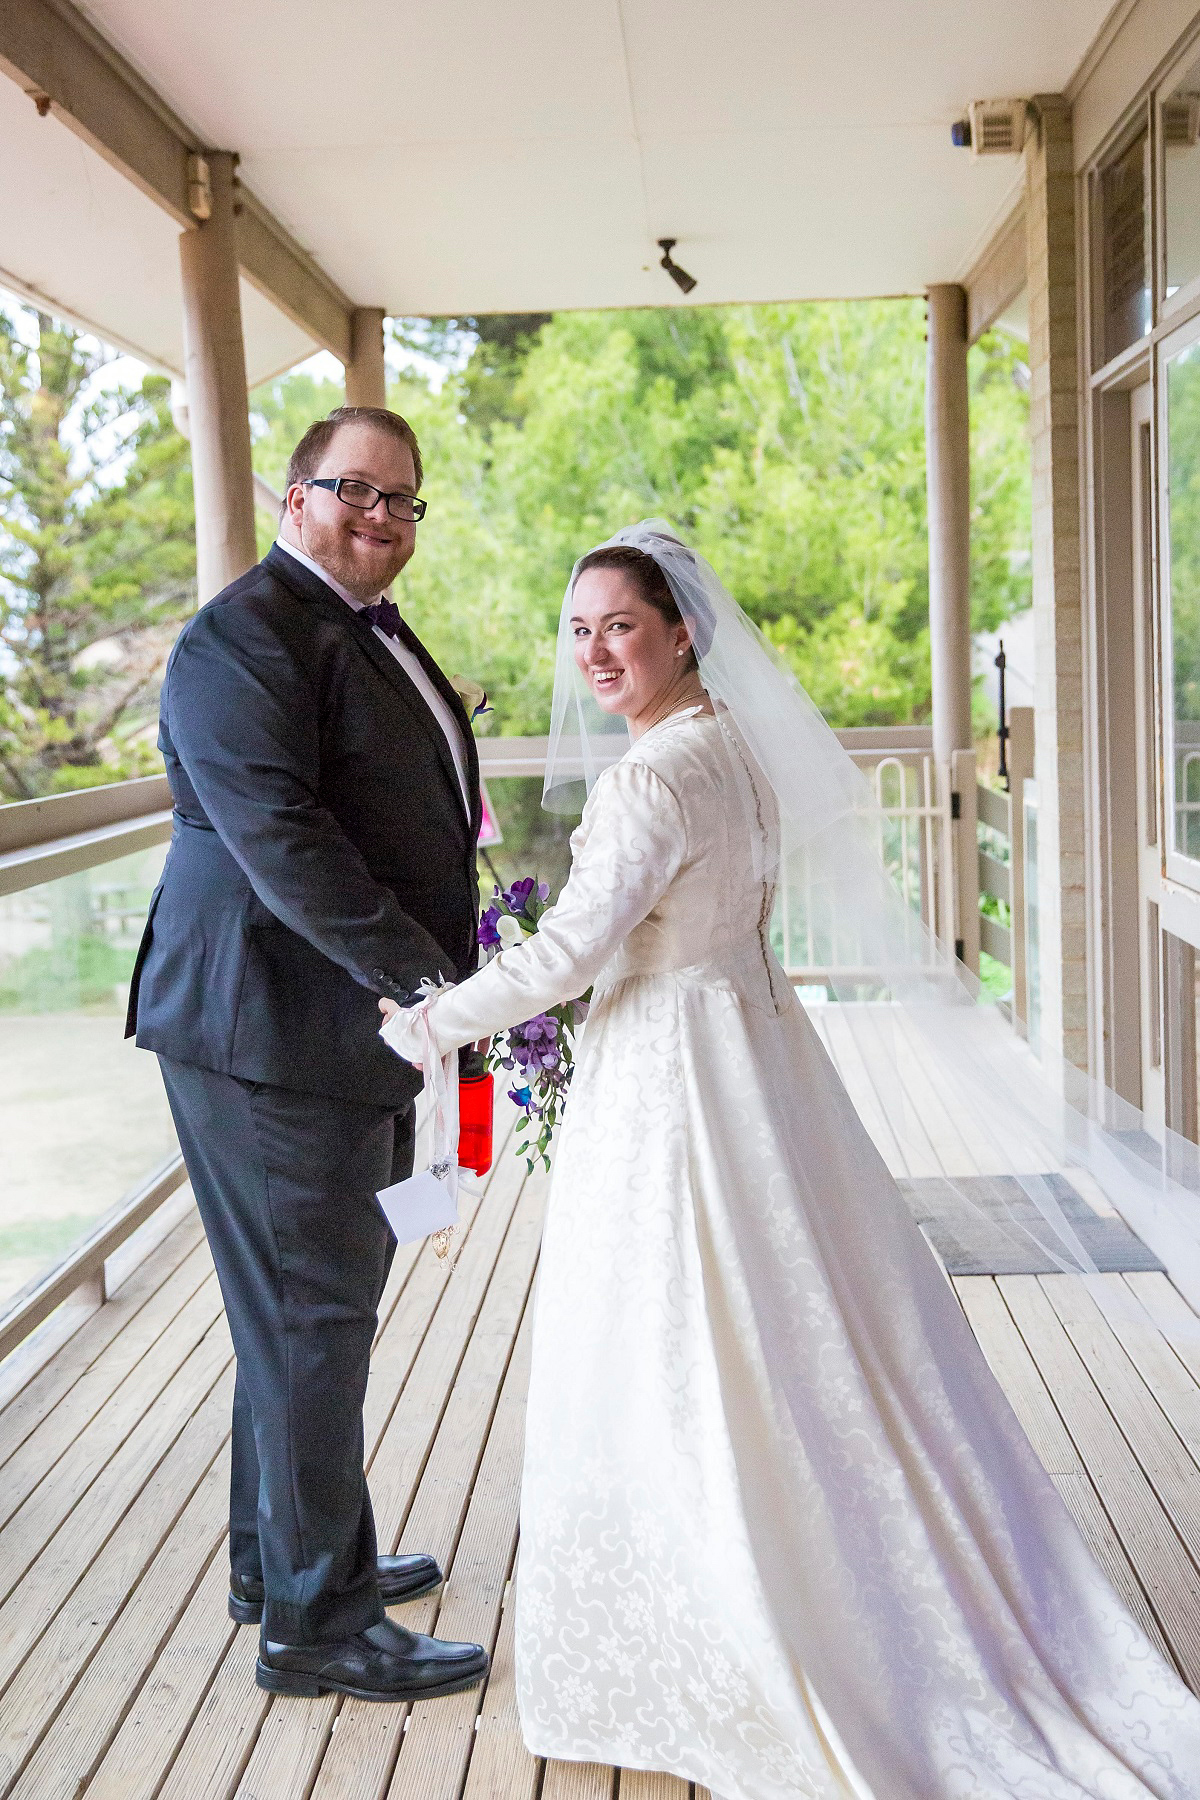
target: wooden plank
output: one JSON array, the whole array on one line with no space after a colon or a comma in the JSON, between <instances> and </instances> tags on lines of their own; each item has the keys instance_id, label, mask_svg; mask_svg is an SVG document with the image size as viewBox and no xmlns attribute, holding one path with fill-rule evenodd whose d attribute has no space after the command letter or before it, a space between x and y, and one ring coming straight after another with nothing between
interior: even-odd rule
<instances>
[{"instance_id":1,"label":"wooden plank","mask_svg":"<svg viewBox=\"0 0 1200 1800\"><path fill-rule=\"evenodd\" d=\"M981 914L979 922L981 949L1010 970L1012 965L1012 934L1010 929L986 914Z\"/></svg>"},{"instance_id":2,"label":"wooden plank","mask_svg":"<svg viewBox=\"0 0 1200 1800\"><path fill-rule=\"evenodd\" d=\"M406 1463L408 1489L397 1497L388 1469L380 1480L379 1448L369 1462L372 1501L379 1520L406 1513L454 1379L510 1215L503 1206L482 1207L476 1212L456 1269L450 1274L425 1244L420 1259L430 1271L430 1287L421 1291L435 1313L434 1327L427 1331L424 1319L419 1326L425 1337L387 1430L402 1434L410 1412L425 1424L427 1436ZM235 1644L219 1668L161 1789L161 1800L193 1800L198 1791L218 1800L235 1792L250 1759L272 1701L254 1685L252 1654ZM279 1709L299 1731L301 1711L310 1711L317 1723L310 1728L309 1746L334 1701L288 1700ZM440 1399L430 1393L430 1382L440 1382Z\"/></svg>"},{"instance_id":3,"label":"wooden plank","mask_svg":"<svg viewBox=\"0 0 1200 1800\"><path fill-rule=\"evenodd\" d=\"M1000 791L979 782L977 786L976 808L979 821L1005 838L1010 837L1012 799L1009 793Z\"/></svg>"},{"instance_id":4,"label":"wooden plank","mask_svg":"<svg viewBox=\"0 0 1200 1800\"><path fill-rule=\"evenodd\" d=\"M233 1361L223 1318L218 1329L210 1332L163 1391L159 1404L142 1420L30 1566L0 1611L0 1688L6 1685L114 1533L129 1534L131 1505Z\"/></svg>"},{"instance_id":5,"label":"wooden plank","mask_svg":"<svg viewBox=\"0 0 1200 1800\"><path fill-rule=\"evenodd\" d=\"M218 1452L151 1557L154 1536L187 1495L187 1484L203 1457L202 1435L211 1445L225 1439L230 1386L214 1389L203 1434L195 1428L188 1443L183 1436L134 1504L124 1529L116 1534L41 1640L7 1693L0 1729L0 1792L10 1792L13 1800L73 1800L101 1759L129 1703L225 1536L229 1474L227 1453ZM150 1559L140 1580L134 1572L137 1558ZM3 1784L19 1773L10 1791Z\"/></svg>"},{"instance_id":6,"label":"wooden plank","mask_svg":"<svg viewBox=\"0 0 1200 1800\"><path fill-rule=\"evenodd\" d=\"M267 1696L255 1686L254 1667L257 1651L257 1632L241 1631L233 1636L189 1727L180 1740L177 1753L155 1800L217 1800L234 1792L253 1750L266 1709ZM311 1704L296 1701L297 1708Z\"/></svg>"},{"instance_id":7,"label":"wooden plank","mask_svg":"<svg viewBox=\"0 0 1200 1800\"><path fill-rule=\"evenodd\" d=\"M903 1158L905 1174L915 1179L944 1174L947 1166L924 1117L918 1110L899 1073L902 1057L897 1051L896 1040L899 1024L895 1014L882 1018L878 1007L865 1005L846 1012L855 1043L873 1082Z\"/></svg>"},{"instance_id":8,"label":"wooden plank","mask_svg":"<svg viewBox=\"0 0 1200 1800\"><path fill-rule=\"evenodd\" d=\"M443 1609L458 1604L457 1591L464 1578L458 1556L464 1515L484 1475L479 1469L481 1453L495 1461L503 1442L493 1452L489 1432L502 1378L510 1407L513 1382L505 1376L536 1260L543 1199L537 1181L528 1181L524 1189L439 1425L403 1530L408 1542L431 1549L449 1573L445 1590L416 1604L404 1618L411 1629L456 1636L462 1633L444 1622ZM350 1701L341 1706L337 1727L312 1791L313 1800L385 1793L403 1739L406 1753L412 1731L424 1742L422 1719L430 1709L418 1708L410 1721L392 1709L382 1718L379 1708ZM406 1429L390 1430L373 1467L372 1483L384 1492L383 1470L396 1456L404 1457ZM389 1515L386 1500L379 1505L381 1539L397 1529L411 1475L395 1483L398 1511ZM473 1693L437 1703L436 1720L457 1719L464 1705L473 1721L479 1697ZM519 1187L524 1173L514 1158L499 1192L514 1180ZM500 1586L508 1572L511 1544L504 1550ZM519 1462L512 1469L513 1507L519 1478ZM491 1642L491 1625L485 1632L470 1641ZM524 1376L517 1403L523 1419ZM417 1424L417 1448L425 1429Z\"/></svg>"},{"instance_id":9,"label":"wooden plank","mask_svg":"<svg viewBox=\"0 0 1200 1800\"><path fill-rule=\"evenodd\" d=\"M512 1591L502 1614L491 1670L476 1729L475 1743L461 1800L534 1800L542 1763L527 1750L522 1737L516 1699Z\"/></svg>"},{"instance_id":10,"label":"wooden plank","mask_svg":"<svg viewBox=\"0 0 1200 1800\"><path fill-rule=\"evenodd\" d=\"M977 854L978 882L981 892L1009 903L1011 896L1011 879L1009 865L981 848Z\"/></svg>"},{"instance_id":11,"label":"wooden plank","mask_svg":"<svg viewBox=\"0 0 1200 1800\"><path fill-rule=\"evenodd\" d=\"M167 1642L155 1660L148 1679L138 1689L132 1705L88 1785L87 1800L137 1800L157 1793L164 1772L171 1766L214 1679L239 1634L227 1616L228 1564L219 1547ZM255 1633L240 1633L242 1662L254 1645ZM202 1785L192 1799L205 1791Z\"/></svg>"},{"instance_id":12,"label":"wooden plank","mask_svg":"<svg viewBox=\"0 0 1200 1800\"><path fill-rule=\"evenodd\" d=\"M1197 1314L1166 1274L1134 1271L1123 1278L1140 1305L1144 1307L1193 1379L1200 1383L1200 1340L1197 1336Z\"/></svg>"},{"instance_id":13,"label":"wooden plank","mask_svg":"<svg viewBox=\"0 0 1200 1800\"><path fill-rule=\"evenodd\" d=\"M1193 1687L1200 1688L1200 1574L1164 1515L1161 1505L1036 1277L998 1277L996 1284L1040 1372L1086 1469L1104 1500L1105 1507L1184 1676Z\"/></svg>"},{"instance_id":14,"label":"wooden plank","mask_svg":"<svg viewBox=\"0 0 1200 1800\"><path fill-rule=\"evenodd\" d=\"M1003 1299L991 1276L959 1277L953 1284L976 1338L1035 1451L1059 1491L1094 1556L1145 1631L1164 1655L1171 1656L1162 1631L1105 1508Z\"/></svg>"},{"instance_id":15,"label":"wooden plank","mask_svg":"<svg viewBox=\"0 0 1200 1800\"><path fill-rule=\"evenodd\" d=\"M689 1787L686 1782L669 1773L623 1769L619 1771L618 1800L689 1800Z\"/></svg>"},{"instance_id":16,"label":"wooden plank","mask_svg":"<svg viewBox=\"0 0 1200 1800\"><path fill-rule=\"evenodd\" d=\"M1103 1314L1108 1325L1195 1463L1200 1465L1200 1383L1138 1300L1121 1274L1095 1275L1087 1284L1089 1293ZM1200 1321L1193 1312L1191 1332L1200 1332ZM1193 1346L1196 1361L1200 1361L1200 1338ZM1150 1279L1169 1284L1168 1277L1159 1274Z\"/></svg>"},{"instance_id":17,"label":"wooden plank","mask_svg":"<svg viewBox=\"0 0 1200 1800\"><path fill-rule=\"evenodd\" d=\"M851 1026L848 1009L830 1004L820 1012L823 1034L830 1045L835 1065L860 1117L893 1175L899 1177L912 1175L908 1148L895 1133L882 1095L879 1091L872 1072L865 1063L857 1037Z\"/></svg>"},{"instance_id":18,"label":"wooden plank","mask_svg":"<svg viewBox=\"0 0 1200 1800\"><path fill-rule=\"evenodd\" d=\"M494 1651L502 1606L516 1551L525 1406L528 1384L532 1318L527 1280L521 1302L523 1317L479 1467L436 1624L439 1636L481 1643ZM389 1800L424 1800L440 1785L454 1794L460 1790L473 1749L481 1695L475 1691L453 1697L441 1706L414 1709L401 1743L399 1759L389 1792ZM449 1511L449 1496L422 1485L414 1513L424 1504L443 1514Z\"/></svg>"},{"instance_id":19,"label":"wooden plank","mask_svg":"<svg viewBox=\"0 0 1200 1800\"><path fill-rule=\"evenodd\" d=\"M929 1076L927 1047L914 1023L901 1016L897 1023L897 1073L908 1094L910 1107L918 1114L936 1144L947 1175L1001 1174L1011 1172L1045 1172L1056 1166L1048 1161L1040 1144L999 1136L989 1125L990 1116L979 1108L980 1096L973 1085L946 1091ZM953 1080L953 1072L947 1068L944 1075Z\"/></svg>"},{"instance_id":20,"label":"wooden plank","mask_svg":"<svg viewBox=\"0 0 1200 1800\"><path fill-rule=\"evenodd\" d=\"M218 1337L198 1366L207 1371L214 1355L226 1361L231 1354L215 1275L206 1280L159 1339L153 1356L143 1358L93 1419L87 1432L74 1440L0 1531L0 1597L8 1593L97 1479L131 1441L144 1445L157 1462L154 1445L165 1447L164 1432L177 1430L170 1403L159 1403L219 1323ZM207 1378L209 1386L218 1372L215 1364Z\"/></svg>"},{"instance_id":21,"label":"wooden plank","mask_svg":"<svg viewBox=\"0 0 1200 1800\"><path fill-rule=\"evenodd\" d=\"M4 1463L115 1340L190 1255L204 1255L202 1228L197 1214L192 1214L155 1250L142 1267L134 1271L114 1296L87 1318L57 1352L0 1410L0 1466Z\"/></svg>"},{"instance_id":22,"label":"wooden plank","mask_svg":"<svg viewBox=\"0 0 1200 1800\"><path fill-rule=\"evenodd\" d=\"M1067 1275L1040 1276L1040 1283L1156 1493L1163 1507L1195 1561L1200 1565L1200 1472L1155 1397L1120 1344L1081 1278Z\"/></svg>"},{"instance_id":23,"label":"wooden plank","mask_svg":"<svg viewBox=\"0 0 1200 1800\"><path fill-rule=\"evenodd\" d=\"M611 1766L592 1763L567 1762L547 1759L540 1800L613 1800L616 1772Z\"/></svg>"},{"instance_id":24,"label":"wooden plank","mask_svg":"<svg viewBox=\"0 0 1200 1800\"><path fill-rule=\"evenodd\" d=\"M96 1359L8 1459L0 1476L0 1526L6 1522L82 1432L95 1422L106 1433L111 1430L113 1420L101 1421L99 1415L146 1356L154 1352L206 1280L213 1282L212 1266L205 1247L200 1246L139 1310L102 1357ZM104 1455L100 1442L92 1439L87 1448L94 1460ZM171 1372L169 1360L162 1379Z\"/></svg>"}]
</instances>

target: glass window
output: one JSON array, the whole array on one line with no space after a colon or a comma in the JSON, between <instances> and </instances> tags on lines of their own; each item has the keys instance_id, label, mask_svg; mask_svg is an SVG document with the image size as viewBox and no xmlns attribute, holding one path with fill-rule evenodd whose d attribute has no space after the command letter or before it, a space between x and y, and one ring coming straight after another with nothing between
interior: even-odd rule
<instances>
[{"instance_id":1,"label":"glass window","mask_svg":"<svg viewBox=\"0 0 1200 1800\"><path fill-rule=\"evenodd\" d=\"M1151 323L1148 181L1149 165L1147 132L1143 130L1118 157L1099 173L1102 256L1102 363L1107 362L1147 333Z\"/></svg>"},{"instance_id":2,"label":"glass window","mask_svg":"<svg viewBox=\"0 0 1200 1800\"><path fill-rule=\"evenodd\" d=\"M0 899L0 1279L0 1302L60 1259L97 1219L171 1153L175 1140L155 1057L123 1039L127 989L148 902L165 858L163 845Z\"/></svg>"},{"instance_id":3,"label":"glass window","mask_svg":"<svg viewBox=\"0 0 1200 1800\"><path fill-rule=\"evenodd\" d=\"M1169 558L1169 632L1170 666L1167 690L1174 702L1166 733L1171 746L1173 789L1173 851L1200 863L1200 342L1193 342L1166 361L1167 453Z\"/></svg>"},{"instance_id":4,"label":"glass window","mask_svg":"<svg viewBox=\"0 0 1200 1800\"><path fill-rule=\"evenodd\" d=\"M1165 234L1165 293L1167 298L1200 276L1200 62L1196 63L1163 104L1161 114L1164 166Z\"/></svg>"}]
</instances>

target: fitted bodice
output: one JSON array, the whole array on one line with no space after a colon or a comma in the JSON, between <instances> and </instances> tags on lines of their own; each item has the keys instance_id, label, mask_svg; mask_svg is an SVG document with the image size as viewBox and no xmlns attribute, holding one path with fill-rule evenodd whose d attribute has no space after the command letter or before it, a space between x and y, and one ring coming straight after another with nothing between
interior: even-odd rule
<instances>
[{"instance_id":1,"label":"fitted bodice","mask_svg":"<svg viewBox=\"0 0 1200 1800\"><path fill-rule=\"evenodd\" d=\"M774 872L778 858L778 817L773 794L732 723L697 710L674 715L645 733L596 783L572 840L572 869L556 905L543 916L535 935L502 952L461 986L440 995L426 1016L442 1053L593 990L597 997L630 980L669 978L682 985L724 988L761 1011L777 1014L798 1003L768 943ZM398 1014L385 1028L386 1041L401 1055L418 1060L423 1053L415 1014Z\"/></svg>"},{"instance_id":2,"label":"fitted bodice","mask_svg":"<svg viewBox=\"0 0 1200 1800\"><path fill-rule=\"evenodd\" d=\"M676 865L660 897L614 952L595 980L600 992L631 976L672 973L687 981L731 985L747 999L776 1010L783 976L768 946L774 872L778 858L778 814L772 792L732 724L707 713L691 712L672 716L636 741L618 768L640 766L652 772L675 805L660 804L646 824L645 858ZM596 817L617 802L617 793L606 794L602 777L576 836L581 850ZM608 774L615 791L625 786L615 769Z\"/></svg>"}]
</instances>

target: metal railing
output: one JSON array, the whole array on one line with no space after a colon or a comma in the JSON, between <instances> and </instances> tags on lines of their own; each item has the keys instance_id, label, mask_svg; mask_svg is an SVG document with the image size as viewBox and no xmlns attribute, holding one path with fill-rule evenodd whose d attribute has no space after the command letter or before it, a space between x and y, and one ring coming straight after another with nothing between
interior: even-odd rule
<instances>
[{"instance_id":1,"label":"metal railing","mask_svg":"<svg viewBox=\"0 0 1200 1800\"><path fill-rule=\"evenodd\" d=\"M870 783L878 810L879 850L908 903L935 936L947 938L953 929L951 799L938 779L928 727L845 730L838 736ZM871 982L872 974L861 946L824 913L820 897L804 884L797 888L795 872L781 884L775 923L776 942L789 978L798 985L845 989Z\"/></svg>"}]
</instances>

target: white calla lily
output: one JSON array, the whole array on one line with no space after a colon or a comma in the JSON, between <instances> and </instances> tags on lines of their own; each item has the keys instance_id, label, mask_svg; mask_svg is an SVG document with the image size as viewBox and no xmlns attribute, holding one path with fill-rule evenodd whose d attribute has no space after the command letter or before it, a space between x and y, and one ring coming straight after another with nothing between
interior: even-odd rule
<instances>
[{"instance_id":1,"label":"white calla lily","mask_svg":"<svg viewBox=\"0 0 1200 1800\"><path fill-rule=\"evenodd\" d=\"M500 939L502 948L511 948L522 941L525 934L518 920L508 915L502 915L497 922L496 929Z\"/></svg>"}]
</instances>

